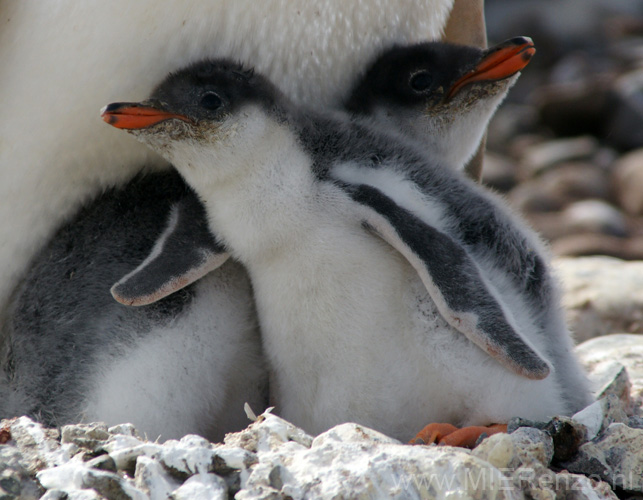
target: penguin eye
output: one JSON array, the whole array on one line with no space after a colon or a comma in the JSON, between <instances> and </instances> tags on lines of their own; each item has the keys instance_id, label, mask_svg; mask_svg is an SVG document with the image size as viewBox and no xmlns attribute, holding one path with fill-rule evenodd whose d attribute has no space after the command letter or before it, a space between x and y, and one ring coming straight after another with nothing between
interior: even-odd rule
<instances>
[{"instance_id":1,"label":"penguin eye","mask_svg":"<svg viewBox=\"0 0 643 500\"><path fill-rule=\"evenodd\" d=\"M412 75L409 81L409 84L412 89L417 92L421 92L425 91L430 88L433 80L429 72L425 71L421 71Z\"/></svg>"},{"instance_id":2,"label":"penguin eye","mask_svg":"<svg viewBox=\"0 0 643 500\"><path fill-rule=\"evenodd\" d=\"M215 110L223 106L223 102L221 98L217 94L213 92L209 92L202 97L200 102L200 106L209 110Z\"/></svg>"}]
</instances>

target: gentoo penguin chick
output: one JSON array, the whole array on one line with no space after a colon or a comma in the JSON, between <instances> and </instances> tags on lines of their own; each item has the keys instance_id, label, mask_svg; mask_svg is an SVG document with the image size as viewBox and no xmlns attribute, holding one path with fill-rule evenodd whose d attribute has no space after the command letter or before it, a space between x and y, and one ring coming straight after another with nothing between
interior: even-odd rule
<instances>
[{"instance_id":1,"label":"gentoo penguin chick","mask_svg":"<svg viewBox=\"0 0 643 500\"><path fill-rule=\"evenodd\" d=\"M385 127L399 130L402 134L420 141L423 147L431 152L431 156L449 168L462 170L477 149L490 119L535 52L533 42L528 37L515 37L484 51L475 47L438 42L428 42L410 46L396 46L380 54L368 68L355 86L345 104L346 109L355 115L378 121Z\"/></svg>"},{"instance_id":2,"label":"gentoo penguin chick","mask_svg":"<svg viewBox=\"0 0 643 500\"><path fill-rule=\"evenodd\" d=\"M195 433L216 441L248 424L242 405L247 402L258 411L265 407L267 379L250 282L242 266L231 260L189 287L190 270L204 274L225 261L228 254L209 232L201 203L175 171L143 175L122 188L108 190L70 219L35 259L13 297L8 321L3 325L0 382L0 418L26 414L52 426L98 420L112 424L131 422L151 439L167 439ZM182 291L144 307L130 308L114 301L108 290L117 281L144 261L146 268L135 291L140 297L175 285L172 279L181 281ZM159 279L160 272L169 274L170 280ZM124 281L123 294L131 293Z\"/></svg>"},{"instance_id":3,"label":"gentoo penguin chick","mask_svg":"<svg viewBox=\"0 0 643 500\"><path fill-rule=\"evenodd\" d=\"M558 330L545 330L531 310L558 306L539 241L496 199L458 173L437 165L422 151L375 127L294 107L267 79L228 61L204 61L171 75L143 103L113 103L103 110L104 121L127 130L171 162L204 202L210 227L227 249L246 266L252 279L265 348L275 376L272 392L281 415L315 434L341 422L356 421L402 439L410 438L427 420L462 425L501 423L515 416L536 419L573 412L591 399L563 323ZM533 305L537 295L544 305Z\"/></svg>"},{"instance_id":4,"label":"gentoo penguin chick","mask_svg":"<svg viewBox=\"0 0 643 500\"><path fill-rule=\"evenodd\" d=\"M519 72L528 64L535 52L533 42L528 37L515 37L486 50L473 47L437 42L430 42L408 47L395 47L384 52L369 66L346 102L345 107L356 116L399 130L405 135L416 139L436 163L455 170L461 170L475 151L489 120L519 76ZM535 321L545 331L562 332L566 330L564 316L560 307L558 285L547 272L542 274L543 259L523 259L513 248L520 243L510 238L500 238L490 252L486 252L483 259L494 263L494 267L507 269L519 292L529 297L529 307ZM566 362L572 345L563 344L551 352L554 358L560 357L555 375L560 378L565 398L573 403L573 407L580 408L589 402L587 390L576 391L577 387L586 387L585 376L575 362L570 364ZM484 237L482 219L493 216L472 200L468 205L461 202L458 211L459 223L471 244ZM511 303L512 287L504 299ZM545 249L540 248L541 255L546 255ZM533 242L539 239L532 235Z\"/></svg>"}]
</instances>

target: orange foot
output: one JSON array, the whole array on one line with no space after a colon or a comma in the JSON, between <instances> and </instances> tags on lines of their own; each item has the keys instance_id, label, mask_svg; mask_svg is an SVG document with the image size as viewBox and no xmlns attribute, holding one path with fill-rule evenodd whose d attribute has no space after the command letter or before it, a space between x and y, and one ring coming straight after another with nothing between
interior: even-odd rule
<instances>
[{"instance_id":1,"label":"orange foot","mask_svg":"<svg viewBox=\"0 0 643 500\"><path fill-rule=\"evenodd\" d=\"M409 444L433 444L473 448L481 435L485 434L490 435L502 432L507 432L507 424L495 424L488 426L472 426L459 429L451 424L437 423L431 423L422 429Z\"/></svg>"}]
</instances>

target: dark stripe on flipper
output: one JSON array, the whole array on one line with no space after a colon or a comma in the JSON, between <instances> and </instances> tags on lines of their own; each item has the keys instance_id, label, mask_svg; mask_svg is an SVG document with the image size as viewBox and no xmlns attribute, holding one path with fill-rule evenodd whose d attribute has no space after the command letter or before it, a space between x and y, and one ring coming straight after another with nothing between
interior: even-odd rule
<instances>
[{"instance_id":1,"label":"dark stripe on flipper","mask_svg":"<svg viewBox=\"0 0 643 500\"><path fill-rule=\"evenodd\" d=\"M215 238L209 228L205 208L194 193L188 192L175 206L175 225L164 238L160 253L138 270L125 277L114 286L113 292L120 302L127 304L136 303L140 298L158 296L159 292L174 282L173 291L179 290L195 280L194 275L201 276L210 270L210 264L218 255L226 253L226 249ZM167 295L166 293L154 301Z\"/></svg>"},{"instance_id":2,"label":"dark stripe on flipper","mask_svg":"<svg viewBox=\"0 0 643 500\"><path fill-rule=\"evenodd\" d=\"M375 188L367 185L345 186L356 202L371 208L388 221L399 238L423 263L429 275L440 292L448 308L455 313L474 314L478 319L476 328L480 333L475 335L487 346L485 350L495 357L505 360L521 374L530 378L544 378L549 372L548 366L533 349L529 347L507 321L501 307L485 285L478 268L464 249L448 236L423 222L408 211L402 208Z\"/></svg>"}]
</instances>

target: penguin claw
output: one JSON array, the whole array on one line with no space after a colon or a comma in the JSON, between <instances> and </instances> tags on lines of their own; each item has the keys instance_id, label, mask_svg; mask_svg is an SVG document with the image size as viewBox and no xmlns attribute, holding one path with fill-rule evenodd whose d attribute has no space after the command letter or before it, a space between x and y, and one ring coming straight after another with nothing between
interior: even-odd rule
<instances>
[{"instance_id":1,"label":"penguin claw","mask_svg":"<svg viewBox=\"0 0 643 500\"><path fill-rule=\"evenodd\" d=\"M448 435L458 430L458 428L451 424L445 423L431 423L426 426L411 440L409 444L439 444L442 439Z\"/></svg>"},{"instance_id":2,"label":"penguin claw","mask_svg":"<svg viewBox=\"0 0 643 500\"><path fill-rule=\"evenodd\" d=\"M472 449L477 445L481 436L489 436L498 433L507 432L507 424L494 424L487 426L474 426L464 427L459 429L451 424L439 423L431 423L424 427L410 442L410 444L436 444L440 446L451 446L462 447Z\"/></svg>"}]
</instances>

